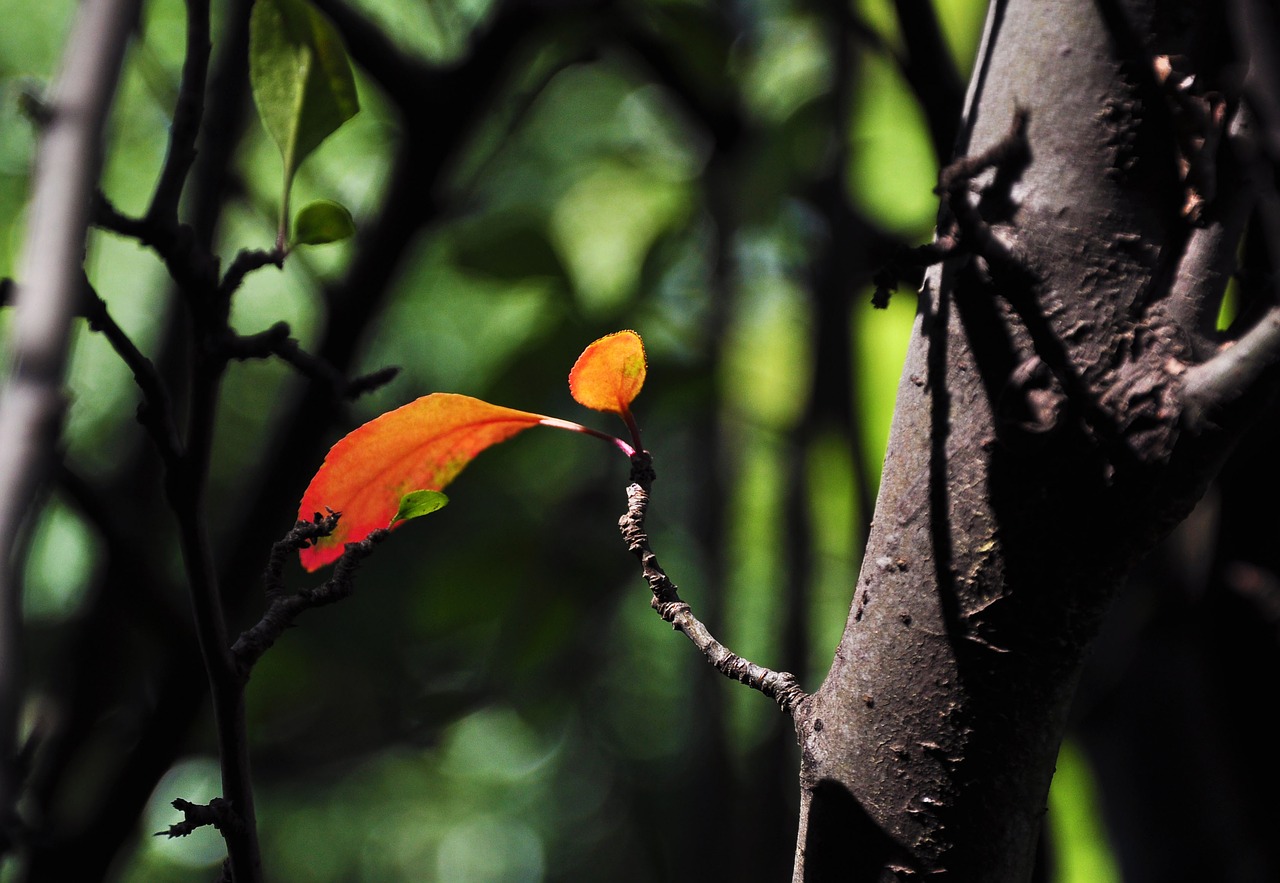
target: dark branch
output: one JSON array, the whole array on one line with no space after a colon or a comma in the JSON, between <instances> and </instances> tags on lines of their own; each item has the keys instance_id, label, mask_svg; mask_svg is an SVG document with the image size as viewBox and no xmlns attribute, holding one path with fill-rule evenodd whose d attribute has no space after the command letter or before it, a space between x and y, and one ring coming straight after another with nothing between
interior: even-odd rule
<instances>
[{"instance_id":1,"label":"dark branch","mask_svg":"<svg viewBox=\"0 0 1280 883\"><path fill-rule=\"evenodd\" d=\"M964 84L943 36L934 5L926 0L895 0L895 7L907 53L906 60L899 58L899 65L904 77L925 113L935 154L940 163L945 162L953 153L964 100Z\"/></svg>"},{"instance_id":2,"label":"dark branch","mask_svg":"<svg viewBox=\"0 0 1280 883\"><path fill-rule=\"evenodd\" d=\"M224 275L219 285L219 295L224 298L230 298L239 288L248 274L269 265L279 269L283 267L285 255L283 251L276 249L269 250L245 249L239 252Z\"/></svg>"},{"instance_id":3,"label":"dark branch","mask_svg":"<svg viewBox=\"0 0 1280 883\"><path fill-rule=\"evenodd\" d=\"M183 813L183 821L174 824L164 831L156 832L154 836L163 836L171 838L186 836L201 827L212 826L221 833L243 827L243 822L236 814L229 801L218 797L212 799L209 804L196 804L181 798L174 799L171 805Z\"/></svg>"},{"instance_id":4,"label":"dark branch","mask_svg":"<svg viewBox=\"0 0 1280 883\"><path fill-rule=\"evenodd\" d=\"M656 478L649 453L642 451L632 455L631 481L627 489L628 504L627 513L619 520L619 527L628 548L641 562L643 574L653 593L651 605L661 617L687 636L721 673L759 691L776 701L788 715L807 695L799 686L794 675L788 672L777 672L758 665L735 654L715 639L693 614L689 605L680 599L676 586L664 572L651 548L644 525L652 483Z\"/></svg>"},{"instance_id":5,"label":"dark branch","mask_svg":"<svg viewBox=\"0 0 1280 883\"><path fill-rule=\"evenodd\" d=\"M283 576L283 567L288 557L317 539L332 534L341 515L331 512L310 522L298 521L285 537L274 543L263 578L268 607L259 622L242 634L231 648L242 681L247 681L254 665L304 611L334 603L349 597L355 589L354 577L362 562L391 531L385 529L374 530L363 541L346 544L344 553L338 560L331 578L317 587L305 589L293 594L286 594Z\"/></svg>"},{"instance_id":6,"label":"dark branch","mask_svg":"<svg viewBox=\"0 0 1280 883\"><path fill-rule=\"evenodd\" d=\"M918 284L918 274L927 267L960 254L979 255L994 264L1022 263L1008 245L998 238L970 197L970 188L974 179L992 169L996 169L996 180L988 190L998 193L1020 174L1031 158L1026 133L1030 113L1024 108L1016 108L1008 134L981 153L956 159L940 173L937 191L942 201L938 233L933 243L900 250L874 277L876 285L871 304L879 309L887 307L890 295L904 279L910 278Z\"/></svg>"},{"instance_id":7,"label":"dark branch","mask_svg":"<svg viewBox=\"0 0 1280 883\"><path fill-rule=\"evenodd\" d=\"M872 306L878 309L887 309L892 294L903 282L908 282L915 288L921 284L924 269L947 259L957 252L957 238L953 235L941 235L932 242L913 247L904 247L898 250L886 265L874 274L873 281L876 286L872 296Z\"/></svg>"},{"instance_id":8,"label":"dark branch","mask_svg":"<svg viewBox=\"0 0 1280 883\"><path fill-rule=\"evenodd\" d=\"M398 375L400 369L394 365L349 380L328 362L303 350L296 339L290 337L290 326L282 321L261 332L251 335L230 335L223 343L225 357L237 360L262 359L275 356L293 367L303 376L328 386L336 398L353 399L381 387Z\"/></svg>"},{"instance_id":9,"label":"dark branch","mask_svg":"<svg viewBox=\"0 0 1280 883\"><path fill-rule=\"evenodd\" d=\"M173 466L182 455L182 444L173 418L169 395L154 364L142 353L109 313L106 302L85 282L87 296L83 298L85 314L90 329L102 334L131 371L144 399L138 410L138 420L151 437L166 464Z\"/></svg>"},{"instance_id":10,"label":"dark branch","mask_svg":"<svg viewBox=\"0 0 1280 883\"><path fill-rule=\"evenodd\" d=\"M1280 361L1280 308L1274 308L1238 340L1204 363L1188 368L1184 376L1181 393L1184 425L1196 432L1208 428L1213 414L1233 403L1255 388L1258 381Z\"/></svg>"},{"instance_id":11,"label":"dark branch","mask_svg":"<svg viewBox=\"0 0 1280 883\"><path fill-rule=\"evenodd\" d=\"M401 370L399 366L388 366L363 375L358 376L347 382L342 392L343 397L353 400L361 396L374 391L389 383L398 375Z\"/></svg>"},{"instance_id":12,"label":"dark branch","mask_svg":"<svg viewBox=\"0 0 1280 883\"><path fill-rule=\"evenodd\" d=\"M178 97L171 129L167 156L146 217L153 222L173 226L177 225L179 201L189 172L196 156L196 142L204 112L204 99L211 51L209 0L186 0L187 13L186 48Z\"/></svg>"},{"instance_id":13,"label":"dark branch","mask_svg":"<svg viewBox=\"0 0 1280 883\"><path fill-rule=\"evenodd\" d=\"M92 223L98 227L134 239L145 245L151 244L152 239L152 225L146 218L134 218L119 211L103 193L97 192L92 208Z\"/></svg>"}]
</instances>

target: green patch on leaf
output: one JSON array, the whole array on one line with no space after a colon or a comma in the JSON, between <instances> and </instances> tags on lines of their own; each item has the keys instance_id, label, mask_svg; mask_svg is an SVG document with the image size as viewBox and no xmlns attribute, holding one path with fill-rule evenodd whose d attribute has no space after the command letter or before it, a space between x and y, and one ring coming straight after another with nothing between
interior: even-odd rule
<instances>
[{"instance_id":1,"label":"green patch on leaf","mask_svg":"<svg viewBox=\"0 0 1280 883\"><path fill-rule=\"evenodd\" d=\"M348 55L334 26L306 0L256 0L250 21L250 77L253 95L265 127L280 149L284 165L281 229L288 216L288 198L294 176L302 161L343 123L360 109Z\"/></svg>"},{"instance_id":2,"label":"green patch on leaf","mask_svg":"<svg viewBox=\"0 0 1280 883\"><path fill-rule=\"evenodd\" d=\"M444 507L449 501L447 495L439 491L431 490L419 490L408 493L401 498L398 511L388 526L393 526L403 521L408 521L434 512Z\"/></svg>"},{"instance_id":3,"label":"green patch on leaf","mask_svg":"<svg viewBox=\"0 0 1280 883\"><path fill-rule=\"evenodd\" d=\"M350 212L341 204L327 200L319 200L309 204L298 212L294 224L293 245L318 245L342 241L354 235L355 225Z\"/></svg>"}]
</instances>

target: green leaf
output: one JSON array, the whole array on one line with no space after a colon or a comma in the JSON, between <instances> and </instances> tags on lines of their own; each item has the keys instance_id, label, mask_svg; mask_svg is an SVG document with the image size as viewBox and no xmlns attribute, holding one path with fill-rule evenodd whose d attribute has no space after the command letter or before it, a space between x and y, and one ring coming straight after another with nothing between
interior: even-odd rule
<instances>
[{"instance_id":1,"label":"green leaf","mask_svg":"<svg viewBox=\"0 0 1280 883\"><path fill-rule=\"evenodd\" d=\"M337 242L351 237L355 231L355 225L350 212L342 205L332 201L321 200L310 203L300 210L295 219L294 226L293 245L316 245Z\"/></svg>"},{"instance_id":2,"label":"green leaf","mask_svg":"<svg viewBox=\"0 0 1280 883\"><path fill-rule=\"evenodd\" d=\"M282 219L287 217L287 203L292 180L301 162L324 140L359 109L351 66L339 35L333 25L305 0L256 0L250 20L250 78L254 99L265 127L279 147L284 163L284 187Z\"/></svg>"},{"instance_id":3,"label":"green leaf","mask_svg":"<svg viewBox=\"0 0 1280 883\"><path fill-rule=\"evenodd\" d=\"M444 507L449 501L447 495L441 492L433 490L418 490L406 494L401 498L398 511L388 526L393 526L402 521L408 521L434 512Z\"/></svg>"}]
</instances>

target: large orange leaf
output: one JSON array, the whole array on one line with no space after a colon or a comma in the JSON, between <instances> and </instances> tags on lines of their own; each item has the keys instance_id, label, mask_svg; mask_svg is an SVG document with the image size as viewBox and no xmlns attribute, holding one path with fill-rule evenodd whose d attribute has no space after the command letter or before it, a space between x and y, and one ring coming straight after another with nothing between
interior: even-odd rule
<instances>
[{"instance_id":1,"label":"large orange leaf","mask_svg":"<svg viewBox=\"0 0 1280 883\"><path fill-rule=\"evenodd\" d=\"M302 565L312 571L341 557L345 543L363 540L373 529L389 527L405 494L419 490L442 490L479 452L549 418L491 404L465 395L434 393L382 415L352 431L333 446L305 492L299 511L299 519L310 520L314 514L331 510L342 513L335 532L300 552Z\"/></svg>"},{"instance_id":2,"label":"large orange leaf","mask_svg":"<svg viewBox=\"0 0 1280 883\"><path fill-rule=\"evenodd\" d=\"M629 406L640 391L646 378L646 356L640 336L635 331L620 331L598 339L586 348L574 365L569 376L570 391L575 400L586 407L601 411L611 412L626 416L629 412Z\"/></svg>"}]
</instances>

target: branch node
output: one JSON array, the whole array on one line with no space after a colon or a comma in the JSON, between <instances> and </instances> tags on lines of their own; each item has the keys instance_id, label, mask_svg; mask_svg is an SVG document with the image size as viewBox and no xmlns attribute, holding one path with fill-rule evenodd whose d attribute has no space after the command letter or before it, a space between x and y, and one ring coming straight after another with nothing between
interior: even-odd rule
<instances>
[{"instance_id":1,"label":"branch node","mask_svg":"<svg viewBox=\"0 0 1280 883\"><path fill-rule=\"evenodd\" d=\"M361 541L346 544L344 554L337 560L332 576L321 585L289 594L284 587L283 568L287 557L320 537L330 535L338 524L340 514L331 510L325 515L316 512L312 521L299 520L284 537L273 545L263 579L268 605L258 622L240 635L231 648L231 654L241 681L246 683L253 667L262 656L294 622L303 611L341 601L354 592L356 572L363 560L371 554L375 546L391 533L386 529L374 530Z\"/></svg>"},{"instance_id":2,"label":"branch node","mask_svg":"<svg viewBox=\"0 0 1280 883\"><path fill-rule=\"evenodd\" d=\"M278 249L265 250L257 249L242 249L236 256L218 286L218 293L224 299L229 298L240 288L248 274L270 265L282 270L285 256L284 252Z\"/></svg>"},{"instance_id":3,"label":"branch node","mask_svg":"<svg viewBox=\"0 0 1280 883\"><path fill-rule=\"evenodd\" d=\"M215 797L207 804L196 804L181 798L174 799L170 805L183 813L183 821L171 825L167 830L155 832L154 836L164 836L169 838L184 837L201 827L212 826L224 835L242 830L244 823L229 801L221 797Z\"/></svg>"},{"instance_id":4,"label":"branch node","mask_svg":"<svg viewBox=\"0 0 1280 883\"><path fill-rule=\"evenodd\" d=\"M934 242L911 248L902 248L872 277L876 287L872 297L873 308L887 308L892 293L903 281L910 279L918 287L918 275L928 267L961 254L979 255L992 262L1004 262L1014 258L1011 249L993 231L977 207L970 202L969 187L974 178L994 168L998 179L984 192L984 199L1007 189L1030 161L1030 148L1026 133L1030 115L1026 108L1017 107L1009 130L999 141L978 154L958 158L942 170L935 191L943 200L939 230Z\"/></svg>"}]
</instances>

